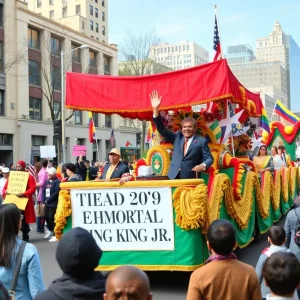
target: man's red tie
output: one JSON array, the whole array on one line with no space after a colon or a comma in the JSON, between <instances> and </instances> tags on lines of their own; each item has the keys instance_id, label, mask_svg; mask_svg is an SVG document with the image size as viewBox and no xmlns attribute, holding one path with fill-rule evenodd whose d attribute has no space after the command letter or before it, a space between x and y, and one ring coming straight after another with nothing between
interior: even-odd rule
<instances>
[{"instance_id":1,"label":"man's red tie","mask_svg":"<svg viewBox=\"0 0 300 300\"><path fill-rule=\"evenodd\" d=\"M190 140L186 138L184 144L183 149L183 153L185 157L188 147L188 141Z\"/></svg>"}]
</instances>

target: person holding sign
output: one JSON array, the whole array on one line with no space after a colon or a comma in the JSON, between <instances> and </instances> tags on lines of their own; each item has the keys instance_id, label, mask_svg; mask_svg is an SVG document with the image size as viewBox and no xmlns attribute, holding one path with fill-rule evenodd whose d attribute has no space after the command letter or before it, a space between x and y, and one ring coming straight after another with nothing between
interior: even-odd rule
<instances>
[{"instance_id":1,"label":"person holding sign","mask_svg":"<svg viewBox=\"0 0 300 300\"><path fill-rule=\"evenodd\" d=\"M181 132L174 133L166 128L163 123L160 116L159 109L162 97L159 97L157 91L153 91L150 95L151 104L153 109L153 120L160 135L163 136L166 140L174 145L172 160L168 173L169 179L189 179L197 177L197 172L202 172L207 170L212 165L214 160L207 143L206 139L196 135L197 125L194 118L186 118L182 120L181 125L182 129Z\"/></svg>"},{"instance_id":2,"label":"person holding sign","mask_svg":"<svg viewBox=\"0 0 300 300\"><path fill-rule=\"evenodd\" d=\"M29 238L29 231L30 233L29 223L35 223L36 221L34 209L33 193L34 194L36 190L36 182L34 178L31 174L28 173L28 179L25 192L16 194L16 197L20 198L20 201L28 200L24 210L22 213L23 216L21 230L23 234L23 240L28 242ZM26 164L24 161L21 160L17 162L16 166L16 170L20 172L25 172ZM6 183L3 189L3 196L5 199L7 194L8 195L7 191L9 184L9 183L11 176L10 176L6 182ZM26 198L28 199L23 199Z\"/></svg>"}]
</instances>

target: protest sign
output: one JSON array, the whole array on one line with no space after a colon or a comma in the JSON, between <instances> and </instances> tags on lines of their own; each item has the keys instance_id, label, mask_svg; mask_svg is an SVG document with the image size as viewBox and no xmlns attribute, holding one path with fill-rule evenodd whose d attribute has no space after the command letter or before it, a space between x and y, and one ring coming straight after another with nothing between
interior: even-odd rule
<instances>
[{"instance_id":1,"label":"protest sign","mask_svg":"<svg viewBox=\"0 0 300 300\"><path fill-rule=\"evenodd\" d=\"M72 156L78 156L83 155L81 156L86 156L87 146L83 145L74 145L73 148L72 152Z\"/></svg>"},{"instance_id":2,"label":"protest sign","mask_svg":"<svg viewBox=\"0 0 300 300\"><path fill-rule=\"evenodd\" d=\"M108 189L89 189L71 190L72 216L73 227L82 227L90 232L102 250L107 251L140 250L174 250L174 225L172 201L171 187L155 187L127 188Z\"/></svg>"},{"instance_id":3,"label":"protest sign","mask_svg":"<svg viewBox=\"0 0 300 300\"><path fill-rule=\"evenodd\" d=\"M24 197L22 197L20 198L13 194L8 194L10 195L6 195L5 200L5 204L12 203L16 205L20 210L25 210L28 200L28 198Z\"/></svg>"},{"instance_id":4,"label":"protest sign","mask_svg":"<svg viewBox=\"0 0 300 300\"><path fill-rule=\"evenodd\" d=\"M56 157L56 153L55 146L53 145L46 145L44 146L40 146L40 157L43 158L52 158Z\"/></svg>"},{"instance_id":5,"label":"protest sign","mask_svg":"<svg viewBox=\"0 0 300 300\"><path fill-rule=\"evenodd\" d=\"M7 193L10 194L15 194L24 193L26 190L28 180L29 176L29 173L27 172L11 171L10 174L8 184Z\"/></svg>"}]
</instances>

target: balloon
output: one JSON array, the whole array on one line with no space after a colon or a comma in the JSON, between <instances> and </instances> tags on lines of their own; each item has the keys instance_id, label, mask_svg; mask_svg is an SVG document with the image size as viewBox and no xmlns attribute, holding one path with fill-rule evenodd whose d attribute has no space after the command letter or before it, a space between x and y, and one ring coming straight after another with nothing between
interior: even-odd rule
<instances>
[{"instance_id":1,"label":"balloon","mask_svg":"<svg viewBox=\"0 0 300 300\"><path fill-rule=\"evenodd\" d=\"M263 139L266 140L267 140L267 139L269 135L267 131L263 131L262 134Z\"/></svg>"},{"instance_id":2,"label":"balloon","mask_svg":"<svg viewBox=\"0 0 300 300\"><path fill-rule=\"evenodd\" d=\"M288 135L292 134L293 130L293 126L288 125L290 126L285 126L284 130L287 135Z\"/></svg>"}]
</instances>

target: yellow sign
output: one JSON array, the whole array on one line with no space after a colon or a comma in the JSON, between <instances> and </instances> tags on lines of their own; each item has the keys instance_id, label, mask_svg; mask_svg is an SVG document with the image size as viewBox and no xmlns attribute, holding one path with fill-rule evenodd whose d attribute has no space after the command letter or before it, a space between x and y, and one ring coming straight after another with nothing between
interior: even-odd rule
<instances>
[{"instance_id":1,"label":"yellow sign","mask_svg":"<svg viewBox=\"0 0 300 300\"><path fill-rule=\"evenodd\" d=\"M14 194L16 195L20 193L25 193L29 176L29 173L27 172L11 171L10 174L8 184L7 193L10 194Z\"/></svg>"},{"instance_id":2,"label":"yellow sign","mask_svg":"<svg viewBox=\"0 0 300 300\"><path fill-rule=\"evenodd\" d=\"M4 204L12 203L16 205L20 210L25 210L28 200L28 198L24 197L20 198L15 195L12 194L6 195Z\"/></svg>"}]
</instances>

